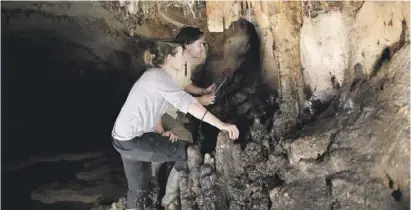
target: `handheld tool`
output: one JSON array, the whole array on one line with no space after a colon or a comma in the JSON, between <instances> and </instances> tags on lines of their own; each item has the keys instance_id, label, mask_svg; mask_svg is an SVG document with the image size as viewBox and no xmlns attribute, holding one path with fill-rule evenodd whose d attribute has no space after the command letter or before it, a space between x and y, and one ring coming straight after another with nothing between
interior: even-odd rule
<instances>
[{"instance_id":1,"label":"handheld tool","mask_svg":"<svg viewBox=\"0 0 411 210\"><path fill-rule=\"evenodd\" d=\"M222 82L220 83L215 92L216 95L220 89L225 82L227 80L228 76L225 76Z\"/></svg>"},{"instance_id":2,"label":"handheld tool","mask_svg":"<svg viewBox=\"0 0 411 210\"><path fill-rule=\"evenodd\" d=\"M221 89L221 88L228 78L231 71L231 69L227 68L223 71L223 76L224 78L222 82L220 83L215 92L215 95L217 95L219 90Z\"/></svg>"}]
</instances>

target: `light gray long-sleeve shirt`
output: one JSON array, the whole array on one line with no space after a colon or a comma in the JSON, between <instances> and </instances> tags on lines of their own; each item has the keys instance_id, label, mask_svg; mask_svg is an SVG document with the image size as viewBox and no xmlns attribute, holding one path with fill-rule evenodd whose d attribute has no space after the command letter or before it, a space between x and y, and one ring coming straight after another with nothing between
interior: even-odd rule
<instances>
[{"instance_id":1,"label":"light gray long-sleeve shirt","mask_svg":"<svg viewBox=\"0 0 411 210\"><path fill-rule=\"evenodd\" d=\"M112 133L113 137L118 140L128 140L142 135L148 132L154 132L154 125L160 121L161 117L171 105L184 113L188 113L188 108L196 99L181 88L166 70L159 68L151 68L146 71L136 82L133 86L116 120Z\"/></svg>"}]
</instances>

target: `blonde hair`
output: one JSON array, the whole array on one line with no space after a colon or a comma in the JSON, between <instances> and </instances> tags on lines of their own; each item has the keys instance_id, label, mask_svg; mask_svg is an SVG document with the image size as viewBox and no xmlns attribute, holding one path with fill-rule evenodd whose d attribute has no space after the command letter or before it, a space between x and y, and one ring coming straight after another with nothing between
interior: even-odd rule
<instances>
[{"instance_id":1,"label":"blonde hair","mask_svg":"<svg viewBox=\"0 0 411 210\"><path fill-rule=\"evenodd\" d=\"M174 56L178 52L177 48L181 46L181 44L175 42L169 41L156 41L149 45L148 49L143 53L143 59L145 64L151 67L158 67L163 64L164 64L168 55L170 55Z\"/></svg>"}]
</instances>

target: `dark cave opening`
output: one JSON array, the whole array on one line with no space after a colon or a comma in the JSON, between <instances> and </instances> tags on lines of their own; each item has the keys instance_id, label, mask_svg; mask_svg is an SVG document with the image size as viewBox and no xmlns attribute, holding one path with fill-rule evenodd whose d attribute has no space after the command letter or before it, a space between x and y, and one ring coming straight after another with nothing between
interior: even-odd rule
<instances>
[{"instance_id":1,"label":"dark cave opening","mask_svg":"<svg viewBox=\"0 0 411 210\"><path fill-rule=\"evenodd\" d=\"M2 181L6 183L1 190L9 192L3 194L3 207L13 209L52 209L56 208L69 209L75 208L90 209L90 205L79 202L59 202L52 204L44 204L39 201L30 200L30 192L41 185L52 182L63 183L69 181L63 177L76 178L76 172L85 167L83 161L60 160L47 163L37 162L31 163L32 156L57 158L62 154L86 154L92 152L102 152L117 155L111 144L111 129L125 99L138 74L137 69L119 69L114 62L120 62L125 66L130 65L131 55L115 50L111 62L103 61L84 45L72 42L54 30L33 29L24 31L15 30L11 24L3 24L2 29L2 121L2 167L5 171L2 176ZM6 172L8 168L24 164L28 161L28 165L17 171Z\"/></svg>"},{"instance_id":2,"label":"dark cave opening","mask_svg":"<svg viewBox=\"0 0 411 210\"><path fill-rule=\"evenodd\" d=\"M77 60L75 53L79 47L72 44L57 34L50 31L34 30L27 33L16 33L2 34L3 51L2 74L2 89L3 101L2 105L3 121L8 123L3 124L2 142L3 164L27 158L32 155L53 155L61 153L77 153L111 149L110 138L111 128L132 83L130 79L122 70L116 69L111 66L105 66L106 70L97 69L98 63L88 60Z\"/></svg>"}]
</instances>

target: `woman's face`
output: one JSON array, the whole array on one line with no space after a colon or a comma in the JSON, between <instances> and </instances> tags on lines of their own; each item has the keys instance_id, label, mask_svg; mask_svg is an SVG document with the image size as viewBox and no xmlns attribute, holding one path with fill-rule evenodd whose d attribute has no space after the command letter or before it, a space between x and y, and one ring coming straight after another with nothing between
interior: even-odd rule
<instances>
[{"instance_id":1,"label":"woman's face","mask_svg":"<svg viewBox=\"0 0 411 210\"><path fill-rule=\"evenodd\" d=\"M173 56L170 55L169 58L170 58L169 61L171 65L171 67L177 71L180 71L184 69L184 65L186 61L184 58L183 53L183 49L180 45L178 48L177 46L177 53Z\"/></svg>"},{"instance_id":2,"label":"woman's face","mask_svg":"<svg viewBox=\"0 0 411 210\"><path fill-rule=\"evenodd\" d=\"M188 45L186 50L191 57L196 58L200 58L203 54L205 50L204 45L205 44L204 40L204 36L202 36L202 37L191 44Z\"/></svg>"}]
</instances>

